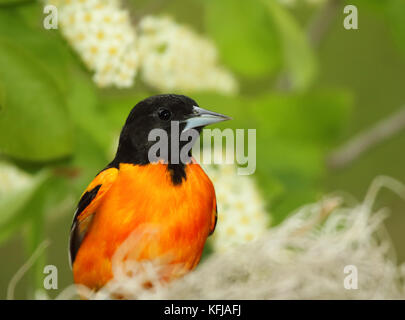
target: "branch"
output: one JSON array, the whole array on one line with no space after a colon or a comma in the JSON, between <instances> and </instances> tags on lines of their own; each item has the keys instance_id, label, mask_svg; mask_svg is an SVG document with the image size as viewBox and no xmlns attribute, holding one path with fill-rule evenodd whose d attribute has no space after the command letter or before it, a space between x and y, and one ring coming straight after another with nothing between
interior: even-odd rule
<instances>
[{"instance_id":1,"label":"branch","mask_svg":"<svg viewBox=\"0 0 405 320\"><path fill-rule=\"evenodd\" d=\"M395 135L405 128L405 105L400 110L391 115L387 118L382 120L373 127L357 135L335 151L330 154L327 160L328 166L335 169L344 167L350 164L371 148Z\"/></svg>"},{"instance_id":2,"label":"branch","mask_svg":"<svg viewBox=\"0 0 405 320\"><path fill-rule=\"evenodd\" d=\"M317 12L312 19L308 27L308 39L311 44L314 48L318 47L322 41L329 30L334 19L337 14L339 7L340 9L341 0L329 0L320 11Z\"/></svg>"},{"instance_id":3,"label":"branch","mask_svg":"<svg viewBox=\"0 0 405 320\"><path fill-rule=\"evenodd\" d=\"M336 16L342 0L328 0L321 10L315 13L311 19L307 28L307 38L309 42L313 49L316 49L320 44L330 29L334 17ZM276 81L275 88L281 91L291 91L291 81L289 76L284 70L280 75Z\"/></svg>"}]
</instances>

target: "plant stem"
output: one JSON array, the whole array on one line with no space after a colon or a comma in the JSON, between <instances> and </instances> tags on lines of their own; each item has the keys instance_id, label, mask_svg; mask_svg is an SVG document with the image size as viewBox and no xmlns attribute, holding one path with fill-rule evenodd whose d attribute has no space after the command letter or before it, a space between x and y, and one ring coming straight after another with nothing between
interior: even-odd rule
<instances>
[{"instance_id":1,"label":"plant stem","mask_svg":"<svg viewBox=\"0 0 405 320\"><path fill-rule=\"evenodd\" d=\"M318 48L327 33L328 32L341 4L341 0L329 0L314 16L309 23L307 35L308 35L308 40L311 44L313 48Z\"/></svg>"},{"instance_id":2,"label":"plant stem","mask_svg":"<svg viewBox=\"0 0 405 320\"><path fill-rule=\"evenodd\" d=\"M398 111L377 123L376 125L355 136L342 146L331 153L327 160L328 166L334 169L342 168L350 164L357 159L364 153L371 148L397 134L405 128L405 106L402 106Z\"/></svg>"},{"instance_id":3,"label":"plant stem","mask_svg":"<svg viewBox=\"0 0 405 320\"><path fill-rule=\"evenodd\" d=\"M28 221L28 229L25 235L25 242L27 255L28 257L32 255L43 241L44 231L44 214L41 209L41 213L36 214L34 218ZM46 260L45 253L37 257L30 270L31 288L34 290L30 292L30 295L34 293L36 289L42 288L43 284L43 269Z\"/></svg>"}]
</instances>

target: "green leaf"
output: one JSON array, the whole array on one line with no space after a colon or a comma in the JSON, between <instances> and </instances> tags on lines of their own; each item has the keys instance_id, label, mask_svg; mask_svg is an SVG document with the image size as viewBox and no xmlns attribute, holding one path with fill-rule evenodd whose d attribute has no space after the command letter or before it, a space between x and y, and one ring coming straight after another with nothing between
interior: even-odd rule
<instances>
[{"instance_id":1,"label":"green leaf","mask_svg":"<svg viewBox=\"0 0 405 320\"><path fill-rule=\"evenodd\" d=\"M265 129L266 136L289 141L296 141L299 143L309 143L317 145L321 147L326 147L338 138L343 127L348 120L353 100L351 95L341 91L325 90L320 92L291 94L269 94L258 97L250 101L250 111L255 121L255 127L261 128Z\"/></svg>"},{"instance_id":2,"label":"green leaf","mask_svg":"<svg viewBox=\"0 0 405 320\"><path fill-rule=\"evenodd\" d=\"M8 6L21 4L31 2L35 0L0 0L0 7L3 6Z\"/></svg>"},{"instance_id":3,"label":"green leaf","mask_svg":"<svg viewBox=\"0 0 405 320\"><path fill-rule=\"evenodd\" d=\"M307 39L306 35L302 28L298 25L293 16L276 1L274 0L263 0L267 7L270 18L273 20L278 29L281 39L283 49L284 63L286 69L291 80L292 87L293 89L304 90L310 85L316 74L317 68L316 59Z\"/></svg>"},{"instance_id":4,"label":"green leaf","mask_svg":"<svg viewBox=\"0 0 405 320\"><path fill-rule=\"evenodd\" d=\"M374 10L375 13L380 13L384 11L391 1L392 0L387 0L383 1L379 0L351 0L349 4L349 1L347 4L355 5L359 10L361 12L365 9L369 9Z\"/></svg>"},{"instance_id":5,"label":"green leaf","mask_svg":"<svg viewBox=\"0 0 405 320\"><path fill-rule=\"evenodd\" d=\"M266 13L265 7L260 1L254 0L247 1L245 0L210 0L205 2L206 4L205 26L210 36L214 39L219 50L224 63L234 71L246 77L261 77L275 72L279 67L281 60L279 39L276 28L273 22Z\"/></svg>"},{"instance_id":6,"label":"green leaf","mask_svg":"<svg viewBox=\"0 0 405 320\"><path fill-rule=\"evenodd\" d=\"M49 171L41 171L35 176L30 184L24 188L0 198L0 243L4 241L28 219L32 215L33 211L28 211L24 213L22 211L33 198L36 193L44 184L49 177Z\"/></svg>"},{"instance_id":7,"label":"green leaf","mask_svg":"<svg viewBox=\"0 0 405 320\"><path fill-rule=\"evenodd\" d=\"M104 149L100 147L91 135L86 131L79 127L76 127L76 135L75 152L71 164L72 168L78 169L79 175L75 180L75 184L74 186L80 194L85 188L100 171L107 166L107 165L112 159L107 157ZM112 145L113 141L110 142Z\"/></svg>"},{"instance_id":8,"label":"green leaf","mask_svg":"<svg viewBox=\"0 0 405 320\"><path fill-rule=\"evenodd\" d=\"M68 108L75 124L88 133L97 144L107 152L109 149L110 144L113 138L111 133L110 124L106 119L105 115L99 107L99 99L97 94L97 90L90 78L78 71L72 73L72 77L70 87L70 92L67 101Z\"/></svg>"},{"instance_id":9,"label":"green leaf","mask_svg":"<svg viewBox=\"0 0 405 320\"><path fill-rule=\"evenodd\" d=\"M0 37L0 71L0 85L4 88L7 98L5 109L0 114L0 151L10 156L21 159L35 161L43 161L63 157L70 154L72 150L71 131L70 119L67 114L64 99L54 79L36 58L22 48Z\"/></svg>"},{"instance_id":10,"label":"green leaf","mask_svg":"<svg viewBox=\"0 0 405 320\"><path fill-rule=\"evenodd\" d=\"M17 8L13 7L4 9L0 9L0 36L10 42L14 43L15 39L18 39L18 44L35 57L45 70L46 69L63 92L68 92L69 71L68 66L73 59L66 44L61 38L59 33L55 30L44 30L42 23L42 16L41 5L36 2Z\"/></svg>"},{"instance_id":11,"label":"green leaf","mask_svg":"<svg viewBox=\"0 0 405 320\"><path fill-rule=\"evenodd\" d=\"M0 83L0 114L5 107L6 100L5 91L3 87L3 85L2 87Z\"/></svg>"}]
</instances>

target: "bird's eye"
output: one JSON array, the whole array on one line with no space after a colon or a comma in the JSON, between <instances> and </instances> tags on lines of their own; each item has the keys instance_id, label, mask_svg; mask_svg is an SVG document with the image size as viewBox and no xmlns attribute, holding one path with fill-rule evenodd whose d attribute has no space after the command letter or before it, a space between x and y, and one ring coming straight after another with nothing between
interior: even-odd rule
<instances>
[{"instance_id":1,"label":"bird's eye","mask_svg":"<svg viewBox=\"0 0 405 320\"><path fill-rule=\"evenodd\" d=\"M165 120L166 121L170 119L171 117L171 112L169 110L165 109L161 109L158 111L158 115L161 120Z\"/></svg>"}]
</instances>

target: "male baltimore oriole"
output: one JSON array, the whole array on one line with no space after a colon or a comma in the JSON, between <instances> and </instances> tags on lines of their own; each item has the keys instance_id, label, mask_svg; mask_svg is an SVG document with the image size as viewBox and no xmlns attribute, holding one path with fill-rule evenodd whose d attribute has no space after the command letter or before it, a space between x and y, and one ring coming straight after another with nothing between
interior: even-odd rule
<instances>
[{"instance_id":1,"label":"male baltimore oriole","mask_svg":"<svg viewBox=\"0 0 405 320\"><path fill-rule=\"evenodd\" d=\"M183 271L165 275L163 280L168 281L180 276L196 267L199 261L207 238L215 229L217 218L215 191L211 181L194 159L187 163L172 163L170 156L154 163L149 160L148 152L154 142L149 140L148 134L154 129L163 129L168 133L169 149L172 153L170 144L174 143L172 139L178 139L180 148L186 144L178 135L171 134L171 123L177 121L180 133L194 128L199 133L205 125L231 119L223 115L200 108L194 100L182 95L167 94L150 97L138 103L131 111L122 129L115 158L97 175L84 192L77 206L70 233L70 259L75 283L84 285L94 290L98 290L112 278L112 257L119 246L134 232L141 233L148 229L154 229L153 237L139 237L139 243L132 248L137 261L153 260L164 256L167 264L181 265Z\"/></svg>"}]
</instances>

